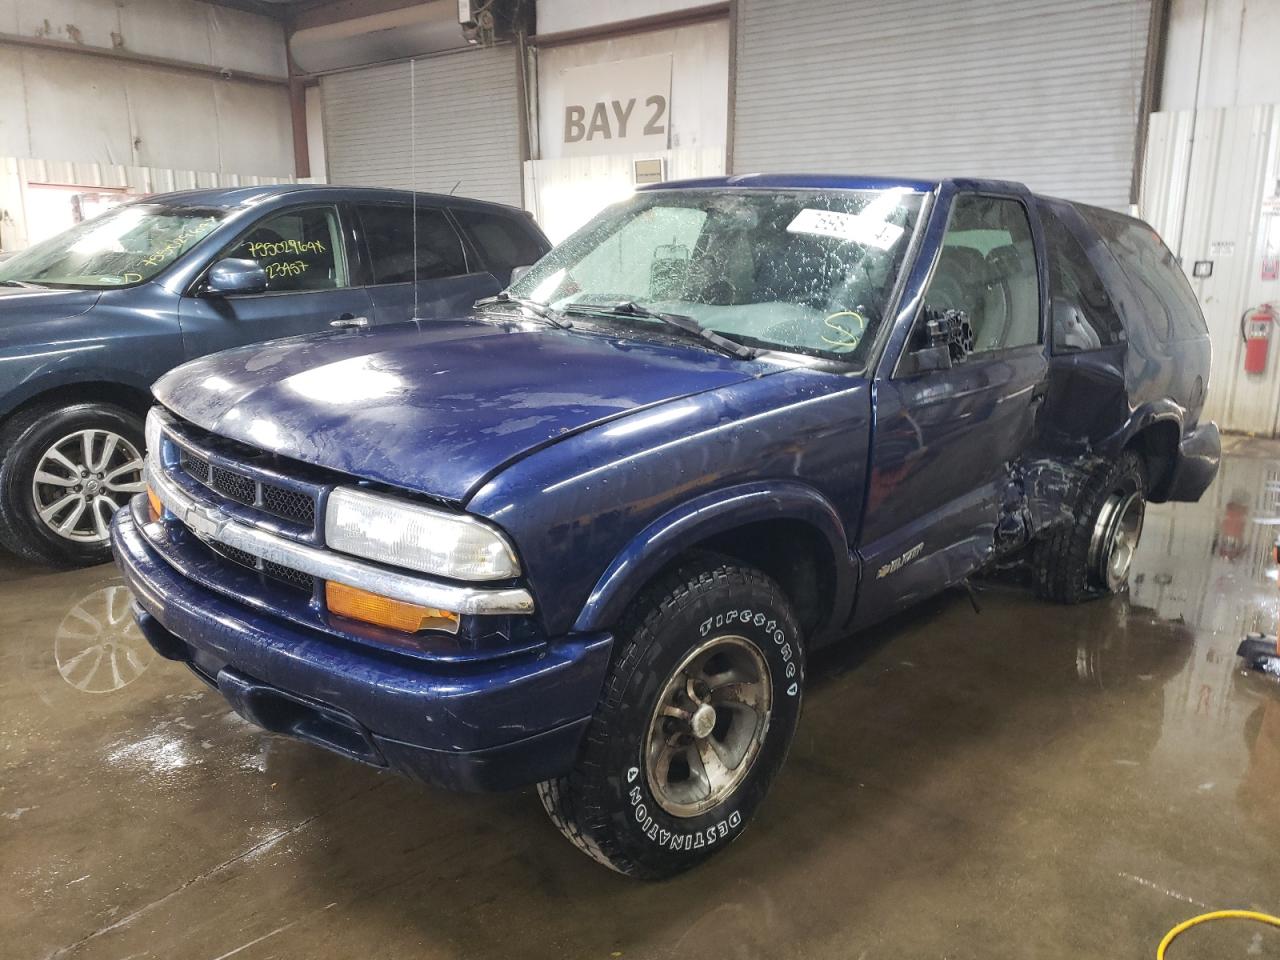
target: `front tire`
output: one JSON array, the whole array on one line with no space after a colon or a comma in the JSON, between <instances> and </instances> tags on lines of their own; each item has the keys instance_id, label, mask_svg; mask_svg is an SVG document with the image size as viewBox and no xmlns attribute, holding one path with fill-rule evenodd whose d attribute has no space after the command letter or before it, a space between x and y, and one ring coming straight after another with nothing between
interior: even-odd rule
<instances>
[{"instance_id":1,"label":"front tire","mask_svg":"<svg viewBox=\"0 0 1280 960\"><path fill-rule=\"evenodd\" d=\"M80 403L63 406L38 406L17 414L0 429L0 449L5 457L0 466L0 544L27 560L55 566L87 566L111 559L107 525L115 511L143 488L144 428L140 417L118 406L101 403Z\"/></svg>"},{"instance_id":2,"label":"front tire","mask_svg":"<svg viewBox=\"0 0 1280 960\"><path fill-rule=\"evenodd\" d=\"M1082 485L1073 510L1074 521L1056 527L1034 545L1032 552L1032 570L1037 593L1043 598L1070 604L1122 592L1127 588L1130 566L1140 539L1145 513L1147 482L1144 462L1135 452L1126 450L1118 459L1104 463L1093 471Z\"/></svg>"},{"instance_id":3,"label":"front tire","mask_svg":"<svg viewBox=\"0 0 1280 960\"><path fill-rule=\"evenodd\" d=\"M762 572L713 555L699 555L656 580L634 602L617 633L609 677L572 772L539 785L539 795L552 821L579 849L618 872L642 879L662 879L696 866L742 833L788 753L800 713L804 676L804 656L797 619L779 586Z\"/></svg>"}]
</instances>

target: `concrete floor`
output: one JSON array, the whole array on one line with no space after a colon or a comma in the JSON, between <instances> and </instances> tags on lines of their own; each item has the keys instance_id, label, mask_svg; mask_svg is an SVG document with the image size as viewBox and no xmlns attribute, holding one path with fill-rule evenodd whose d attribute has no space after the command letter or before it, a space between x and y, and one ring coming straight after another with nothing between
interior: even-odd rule
<instances>
[{"instance_id":1,"label":"concrete floor","mask_svg":"<svg viewBox=\"0 0 1280 960\"><path fill-rule=\"evenodd\" d=\"M1150 956L1168 927L1209 907L1280 908L1280 683L1242 671L1233 651L1245 629L1274 627L1280 594L1266 558L1273 529L1251 519L1280 514L1280 445L1238 441L1202 503L1151 509L1130 597L1073 608L1048 607L1010 585L988 587L977 616L963 595L947 595L817 661L796 747L759 819L740 842L702 869L662 885L632 884L573 851L548 824L532 792L478 797L441 793L260 732L242 722L185 670L153 656L127 619L127 599L110 567L53 575L8 563L0 572L0 881L0 956L184 960L432 957L1033 958ZM1280 930L1221 923L1186 934L1172 957L1280 956Z\"/></svg>"}]
</instances>

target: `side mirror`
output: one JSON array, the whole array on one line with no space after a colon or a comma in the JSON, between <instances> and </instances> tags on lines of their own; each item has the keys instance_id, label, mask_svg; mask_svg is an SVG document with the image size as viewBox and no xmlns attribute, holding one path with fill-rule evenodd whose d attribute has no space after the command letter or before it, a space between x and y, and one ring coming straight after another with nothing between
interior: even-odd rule
<instances>
[{"instance_id":1,"label":"side mirror","mask_svg":"<svg viewBox=\"0 0 1280 960\"><path fill-rule=\"evenodd\" d=\"M926 314L926 335L930 348L945 348L952 364L962 362L974 349L975 343L973 329L967 314L963 311L954 309L945 311L929 310Z\"/></svg>"},{"instance_id":2,"label":"side mirror","mask_svg":"<svg viewBox=\"0 0 1280 960\"><path fill-rule=\"evenodd\" d=\"M955 364L963 362L974 346L974 338L971 324L964 311L954 310L941 311L926 307L924 330L925 344L907 354L905 372L912 374L951 369Z\"/></svg>"},{"instance_id":3,"label":"side mirror","mask_svg":"<svg viewBox=\"0 0 1280 960\"><path fill-rule=\"evenodd\" d=\"M514 284L532 269L532 265L524 265L520 266L512 267L509 284Z\"/></svg>"},{"instance_id":4,"label":"side mirror","mask_svg":"<svg viewBox=\"0 0 1280 960\"><path fill-rule=\"evenodd\" d=\"M206 276L204 291L207 295L220 296L261 293L267 290L268 280L265 270L254 260L227 258L219 261L210 268Z\"/></svg>"}]
</instances>

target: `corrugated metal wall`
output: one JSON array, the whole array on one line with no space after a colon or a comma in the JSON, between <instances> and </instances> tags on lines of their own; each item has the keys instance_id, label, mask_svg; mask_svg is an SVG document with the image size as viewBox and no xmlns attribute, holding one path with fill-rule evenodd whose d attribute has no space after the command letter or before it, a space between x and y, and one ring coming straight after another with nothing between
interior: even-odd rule
<instances>
[{"instance_id":1,"label":"corrugated metal wall","mask_svg":"<svg viewBox=\"0 0 1280 960\"><path fill-rule=\"evenodd\" d=\"M378 186L447 193L518 205L521 201L521 167L515 48L509 44L428 58L373 67L325 76L321 82L329 182L337 184ZM411 140L411 89L415 107L416 143Z\"/></svg>"},{"instance_id":2,"label":"corrugated metal wall","mask_svg":"<svg viewBox=\"0 0 1280 960\"><path fill-rule=\"evenodd\" d=\"M1262 280L1262 256L1280 253L1280 213L1265 213L1262 206L1280 180L1280 106L1200 109L1198 118L1189 110L1155 114L1151 117L1140 211L1181 258L1188 275L1196 260L1212 260L1212 276L1191 280L1207 319L1213 346L1213 365L1204 414L1225 429L1271 436L1280 435L1280 331L1273 331L1268 365L1262 374L1244 373L1240 318L1246 308L1268 301L1280 306L1280 280Z\"/></svg>"},{"instance_id":3,"label":"corrugated metal wall","mask_svg":"<svg viewBox=\"0 0 1280 960\"><path fill-rule=\"evenodd\" d=\"M929 0L739 0L733 171L857 172L917 176L979 175L1020 180L1040 191L1123 210L1129 202L1151 0Z\"/></svg>"}]
</instances>

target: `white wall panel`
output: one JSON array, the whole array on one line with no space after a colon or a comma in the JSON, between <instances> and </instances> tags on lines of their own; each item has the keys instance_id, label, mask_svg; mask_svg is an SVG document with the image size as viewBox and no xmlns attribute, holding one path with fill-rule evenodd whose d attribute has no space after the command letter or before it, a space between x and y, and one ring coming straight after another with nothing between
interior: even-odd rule
<instances>
[{"instance_id":1,"label":"white wall panel","mask_svg":"<svg viewBox=\"0 0 1280 960\"><path fill-rule=\"evenodd\" d=\"M1201 110L1197 118L1191 110L1152 114L1143 181L1141 212L1182 259L1187 273L1196 260L1213 260L1213 272L1209 278L1190 278L1206 317L1213 346L1213 365L1204 414L1226 429L1275 436L1280 430L1280 330L1273 333L1267 369L1261 374L1244 373L1240 319L1245 308L1269 301L1280 307L1280 280L1263 281L1260 264L1265 253L1280 254L1280 214L1264 214L1263 202L1280 188L1280 106L1257 106ZM1230 254L1223 254L1223 243L1233 244Z\"/></svg>"},{"instance_id":2,"label":"white wall panel","mask_svg":"<svg viewBox=\"0 0 1280 960\"><path fill-rule=\"evenodd\" d=\"M589 0L537 0L537 30L541 35L589 28L616 22L671 13L707 5L709 0Z\"/></svg>"},{"instance_id":3,"label":"white wall panel","mask_svg":"<svg viewBox=\"0 0 1280 960\"><path fill-rule=\"evenodd\" d=\"M0 33L67 42L109 50L118 48L141 54L269 76L288 76L283 27L275 20L197 0L0 0Z\"/></svg>"},{"instance_id":4,"label":"white wall panel","mask_svg":"<svg viewBox=\"0 0 1280 960\"><path fill-rule=\"evenodd\" d=\"M1164 112L1200 107L1220 107L1280 103L1280 70L1277 66L1277 46L1280 42L1280 2L1273 0L1171 0L1160 107Z\"/></svg>"},{"instance_id":5,"label":"white wall panel","mask_svg":"<svg viewBox=\"0 0 1280 960\"><path fill-rule=\"evenodd\" d=\"M416 84L410 85L411 64L404 62L333 74L321 78L328 177L332 183L377 186L447 193L518 205L521 201L521 170L515 51L510 44L418 59L411 68ZM411 97L417 102L411 125Z\"/></svg>"},{"instance_id":6,"label":"white wall panel","mask_svg":"<svg viewBox=\"0 0 1280 960\"><path fill-rule=\"evenodd\" d=\"M667 179L686 179L724 175L725 156L722 147L687 148L639 154L605 154L564 157L527 161L525 165L525 187L526 205L553 244L560 242L607 205L624 199L634 191L633 160L660 156L666 161Z\"/></svg>"},{"instance_id":7,"label":"white wall panel","mask_svg":"<svg viewBox=\"0 0 1280 960\"><path fill-rule=\"evenodd\" d=\"M197 167L224 173L239 173L286 177L293 177L292 121L287 91L283 88L211 82L216 98L216 115L219 133L219 165L213 168ZM180 166L167 163L163 166Z\"/></svg>"},{"instance_id":8,"label":"white wall panel","mask_svg":"<svg viewBox=\"0 0 1280 960\"><path fill-rule=\"evenodd\" d=\"M123 67L94 58L79 57L73 54L28 49L19 52L24 78L23 94L30 132L30 152L33 157L55 160L92 160L107 164L131 163L133 152L129 106Z\"/></svg>"},{"instance_id":9,"label":"white wall panel","mask_svg":"<svg viewBox=\"0 0 1280 960\"><path fill-rule=\"evenodd\" d=\"M287 89L281 85L238 82L51 50L0 46L0 156L17 156L45 160L203 170L211 173L289 177L293 175L292 130Z\"/></svg>"},{"instance_id":10,"label":"white wall panel","mask_svg":"<svg viewBox=\"0 0 1280 960\"><path fill-rule=\"evenodd\" d=\"M0 155L48 161L201 170L213 175L293 176L291 115L285 86L243 81L55 49L36 48L0 42ZM0 0L0 34L158 57L195 65L271 77L288 76L283 28L276 20L191 0Z\"/></svg>"},{"instance_id":11,"label":"white wall panel","mask_svg":"<svg viewBox=\"0 0 1280 960\"><path fill-rule=\"evenodd\" d=\"M1150 0L902 0L888 5L868 0L739 0L733 171L860 172L930 177L971 175L1020 180L1037 190L1123 210L1128 204L1150 9Z\"/></svg>"},{"instance_id":12,"label":"white wall panel","mask_svg":"<svg viewBox=\"0 0 1280 960\"><path fill-rule=\"evenodd\" d=\"M29 133L29 119L25 97L16 96L15 92L23 89L23 71L20 57L0 54L0 93L8 101L0 109L0 156L29 156L31 145Z\"/></svg>"},{"instance_id":13,"label":"white wall panel","mask_svg":"<svg viewBox=\"0 0 1280 960\"><path fill-rule=\"evenodd\" d=\"M175 95L175 78L166 72L138 68L121 71L126 79L125 89L130 104L146 105L141 109L131 110L131 125L135 138L135 152L129 162L148 167L167 166L183 169L222 170L219 154L219 119L216 107L215 84L184 78L181 97ZM63 157L68 155L42 153L41 156ZM280 169L276 163L270 169Z\"/></svg>"},{"instance_id":14,"label":"white wall panel","mask_svg":"<svg viewBox=\"0 0 1280 960\"><path fill-rule=\"evenodd\" d=\"M208 8L211 61L213 65L230 69L276 76L287 76L287 53L283 27L275 21L227 8L206 4Z\"/></svg>"},{"instance_id":15,"label":"white wall panel","mask_svg":"<svg viewBox=\"0 0 1280 960\"><path fill-rule=\"evenodd\" d=\"M541 158L554 158L562 155L565 96L562 74L577 67L636 59L662 53L671 55L670 146L675 149L701 149L711 147L724 149L727 133L729 46L728 18L719 21L540 50L538 54L538 90ZM645 108L639 103L634 112L638 118Z\"/></svg>"}]
</instances>

